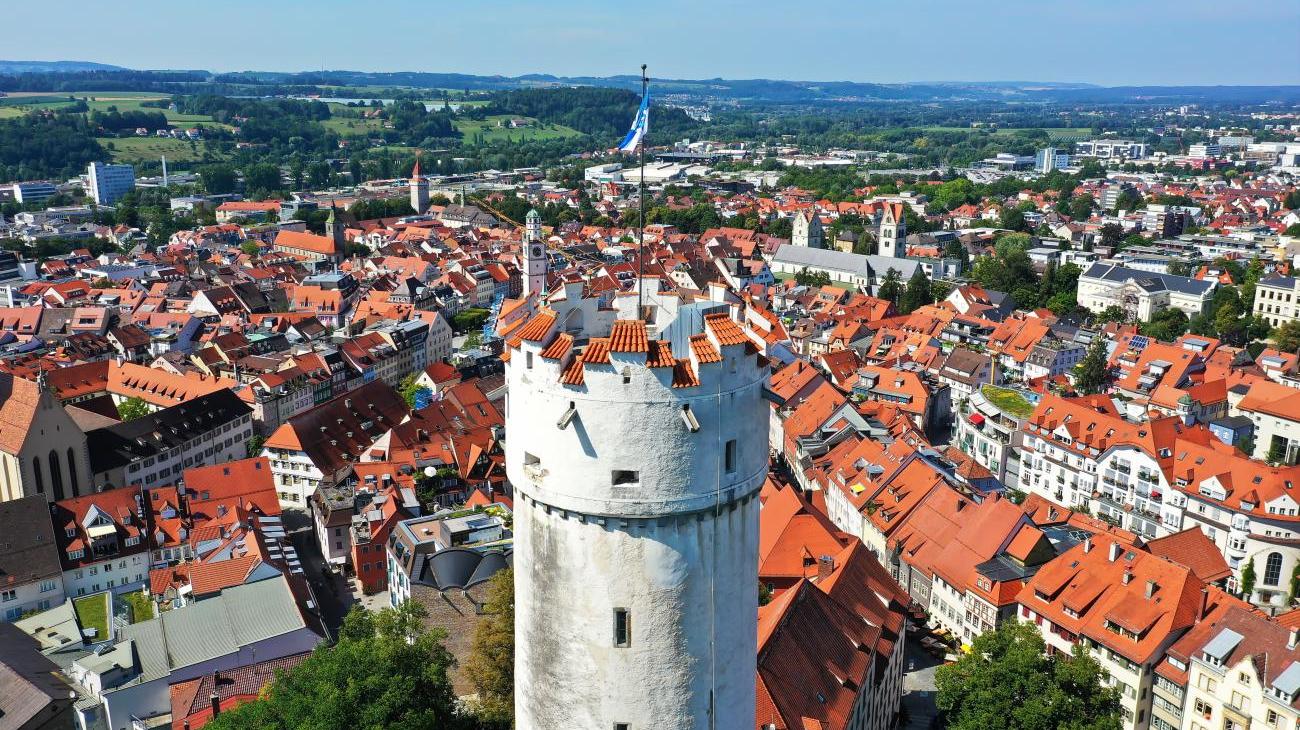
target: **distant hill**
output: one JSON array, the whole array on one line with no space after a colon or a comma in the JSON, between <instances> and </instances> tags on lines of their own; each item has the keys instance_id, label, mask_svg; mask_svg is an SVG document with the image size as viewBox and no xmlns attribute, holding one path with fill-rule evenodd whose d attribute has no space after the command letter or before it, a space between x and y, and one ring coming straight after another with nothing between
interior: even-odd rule
<instances>
[{"instance_id":1,"label":"distant hill","mask_svg":"<svg viewBox=\"0 0 1300 730\"><path fill-rule=\"evenodd\" d=\"M656 95L694 101L786 105L835 105L892 102L1203 103L1300 103L1300 85L1227 86L1144 86L1114 87L1046 81L937 81L897 83L763 79L652 79ZM584 86L640 91L640 78L634 75L596 76L558 76L540 73L511 76L431 72L365 72L342 70L301 72L249 71L215 74L205 71L133 71L112 65L75 61L0 61L1 89L16 91L59 91L71 89L110 89L241 94L296 94L323 93L325 87L356 86L483 91L499 91ZM173 84L184 84L185 88L167 87Z\"/></svg>"},{"instance_id":2,"label":"distant hill","mask_svg":"<svg viewBox=\"0 0 1300 730\"><path fill-rule=\"evenodd\" d=\"M97 71L114 71L127 70L122 67L100 63L80 61L20 61L0 60L0 74L39 73L58 72Z\"/></svg>"}]
</instances>

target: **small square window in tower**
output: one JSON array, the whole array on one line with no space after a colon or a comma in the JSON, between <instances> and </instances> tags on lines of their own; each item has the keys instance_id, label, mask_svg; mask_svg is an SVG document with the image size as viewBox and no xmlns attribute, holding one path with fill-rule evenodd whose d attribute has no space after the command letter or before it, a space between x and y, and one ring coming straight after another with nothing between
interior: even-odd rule
<instances>
[{"instance_id":1,"label":"small square window in tower","mask_svg":"<svg viewBox=\"0 0 1300 730\"><path fill-rule=\"evenodd\" d=\"M614 486L634 486L639 484L639 472L632 470L613 470L611 473L611 484Z\"/></svg>"},{"instance_id":2,"label":"small square window in tower","mask_svg":"<svg viewBox=\"0 0 1300 730\"><path fill-rule=\"evenodd\" d=\"M733 440L726 441L725 448L724 463L726 473L733 473L736 471L737 459L737 440Z\"/></svg>"}]
</instances>

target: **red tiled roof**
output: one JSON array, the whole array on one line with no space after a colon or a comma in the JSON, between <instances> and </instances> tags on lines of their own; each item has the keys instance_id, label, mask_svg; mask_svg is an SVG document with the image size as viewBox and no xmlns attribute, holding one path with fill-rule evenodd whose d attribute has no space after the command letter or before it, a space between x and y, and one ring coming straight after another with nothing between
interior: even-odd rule
<instances>
[{"instance_id":1,"label":"red tiled roof","mask_svg":"<svg viewBox=\"0 0 1300 730\"><path fill-rule=\"evenodd\" d=\"M649 348L647 337L645 322L641 320L619 320L614 322L610 337L610 351L620 353L647 353Z\"/></svg>"}]
</instances>

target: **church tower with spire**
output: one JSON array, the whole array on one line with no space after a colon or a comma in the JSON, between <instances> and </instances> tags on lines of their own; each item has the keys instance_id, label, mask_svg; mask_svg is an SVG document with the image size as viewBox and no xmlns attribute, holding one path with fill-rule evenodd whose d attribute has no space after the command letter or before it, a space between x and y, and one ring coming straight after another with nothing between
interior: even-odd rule
<instances>
[{"instance_id":1,"label":"church tower with spire","mask_svg":"<svg viewBox=\"0 0 1300 730\"><path fill-rule=\"evenodd\" d=\"M428 181L422 177L419 157L417 156L408 184L410 197L410 204L416 215L422 215L428 210L430 197Z\"/></svg>"},{"instance_id":2,"label":"church tower with spire","mask_svg":"<svg viewBox=\"0 0 1300 730\"><path fill-rule=\"evenodd\" d=\"M545 288L548 263L546 255L545 245L542 239L540 214L534 209L529 210L525 222L524 245L526 286L525 295L542 294Z\"/></svg>"},{"instance_id":3,"label":"church tower with spire","mask_svg":"<svg viewBox=\"0 0 1300 730\"><path fill-rule=\"evenodd\" d=\"M326 236L332 239L336 247L337 251L341 254L345 247L345 225L339 216L337 207L335 203L331 202L330 212L324 226Z\"/></svg>"}]
</instances>

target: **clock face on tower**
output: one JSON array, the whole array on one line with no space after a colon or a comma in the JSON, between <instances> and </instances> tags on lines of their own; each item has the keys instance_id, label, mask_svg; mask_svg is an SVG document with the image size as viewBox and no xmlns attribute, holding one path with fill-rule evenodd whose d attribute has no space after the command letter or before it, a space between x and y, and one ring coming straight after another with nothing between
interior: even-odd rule
<instances>
[{"instance_id":1,"label":"clock face on tower","mask_svg":"<svg viewBox=\"0 0 1300 730\"><path fill-rule=\"evenodd\" d=\"M542 250L540 246L533 246L532 249L531 256L534 258L540 258L542 255Z\"/></svg>"}]
</instances>

